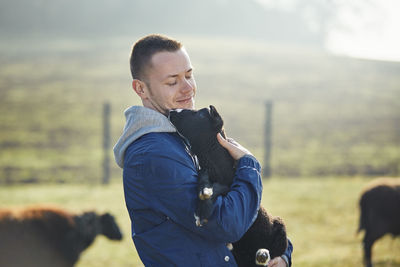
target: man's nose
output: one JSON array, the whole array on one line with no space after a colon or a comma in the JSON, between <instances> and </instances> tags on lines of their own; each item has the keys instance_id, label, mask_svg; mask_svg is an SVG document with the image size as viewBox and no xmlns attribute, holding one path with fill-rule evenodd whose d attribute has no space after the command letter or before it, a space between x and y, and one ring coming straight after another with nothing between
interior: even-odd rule
<instances>
[{"instance_id":1,"label":"man's nose","mask_svg":"<svg viewBox=\"0 0 400 267\"><path fill-rule=\"evenodd\" d=\"M183 91L190 91L194 89L194 85L190 80L186 79L185 78L181 89Z\"/></svg>"}]
</instances>

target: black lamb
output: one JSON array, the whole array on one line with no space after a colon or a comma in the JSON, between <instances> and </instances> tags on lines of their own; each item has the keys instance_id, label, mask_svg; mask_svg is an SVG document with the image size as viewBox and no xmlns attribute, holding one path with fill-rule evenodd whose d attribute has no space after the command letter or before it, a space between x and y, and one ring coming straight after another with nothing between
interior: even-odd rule
<instances>
[{"instance_id":1,"label":"black lamb","mask_svg":"<svg viewBox=\"0 0 400 267\"><path fill-rule=\"evenodd\" d=\"M199 207L195 214L199 217L196 223L199 226L207 222L207 218L211 215L210 201L212 201L219 195L226 194L233 181L235 172L234 161L226 149L221 146L217 139L217 133L221 133L225 139L225 135L223 129L223 120L214 107L210 105L210 109L206 108L198 110L171 110L169 114L169 118L171 122L176 128L178 132L190 145L191 151L197 156L201 169L199 173ZM262 265L266 266L270 257L274 258L283 254L287 247L287 241L285 225L279 217L271 217L263 207L260 207L256 220L250 228L239 241L232 244L233 248L232 252L238 265L245 267Z\"/></svg>"}]
</instances>

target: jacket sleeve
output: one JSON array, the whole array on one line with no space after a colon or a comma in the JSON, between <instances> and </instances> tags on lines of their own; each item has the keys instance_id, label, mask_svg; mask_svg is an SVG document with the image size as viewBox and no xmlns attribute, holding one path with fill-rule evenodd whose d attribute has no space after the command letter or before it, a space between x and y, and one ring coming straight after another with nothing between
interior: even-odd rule
<instances>
[{"instance_id":1,"label":"jacket sleeve","mask_svg":"<svg viewBox=\"0 0 400 267\"><path fill-rule=\"evenodd\" d=\"M167 153L159 151L161 153L152 153L151 156L142 155L144 163L140 169L134 171L139 171L144 178L144 183L143 188L149 197L152 209L162 213L169 219L189 231L195 233L212 242L234 242L240 239L243 234L247 231L256 218L261 199L262 189L260 174L260 165L254 157L250 156L245 156L238 161L236 174L230 192L224 196L220 196L214 201L213 212L207 224L201 227L196 227L194 215L196 208L198 199L197 194L197 173L193 167L189 165L187 161L180 160L178 156L173 153Z\"/></svg>"},{"instance_id":2,"label":"jacket sleeve","mask_svg":"<svg viewBox=\"0 0 400 267\"><path fill-rule=\"evenodd\" d=\"M291 267L292 265L292 256L291 258L293 251L293 246L290 240L288 238L288 245L286 250L282 256L285 261L286 261L287 265L287 266Z\"/></svg>"}]
</instances>

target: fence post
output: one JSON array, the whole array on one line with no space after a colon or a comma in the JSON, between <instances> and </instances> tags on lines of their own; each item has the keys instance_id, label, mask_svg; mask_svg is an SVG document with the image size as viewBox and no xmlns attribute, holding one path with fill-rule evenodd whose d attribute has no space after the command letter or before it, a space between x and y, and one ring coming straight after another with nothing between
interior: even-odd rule
<instances>
[{"instance_id":1,"label":"fence post","mask_svg":"<svg viewBox=\"0 0 400 267\"><path fill-rule=\"evenodd\" d=\"M102 184L108 184L110 179L110 131L111 127L110 122L111 106L109 102L105 102L104 104L103 102L103 175Z\"/></svg>"},{"instance_id":2,"label":"fence post","mask_svg":"<svg viewBox=\"0 0 400 267\"><path fill-rule=\"evenodd\" d=\"M273 102L269 100L268 99L265 103L266 112L265 115L265 119L264 140L264 156L263 177L268 179L271 175L271 151L272 141L271 143L272 135L272 114Z\"/></svg>"}]
</instances>

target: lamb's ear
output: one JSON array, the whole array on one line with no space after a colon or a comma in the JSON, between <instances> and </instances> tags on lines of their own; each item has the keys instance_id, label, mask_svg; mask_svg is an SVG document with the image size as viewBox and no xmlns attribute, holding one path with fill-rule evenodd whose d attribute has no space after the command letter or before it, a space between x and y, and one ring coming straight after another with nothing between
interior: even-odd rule
<instances>
[{"instance_id":1,"label":"lamb's ear","mask_svg":"<svg viewBox=\"0 0 400 267\"><path fill-rule=\"evenodd\" d=\"M226 138L226 134L224 128L222 128L220 133L221 133L222 136L225 140Z\"/></svg>"},{"instance_id":2,"label":"lamb's ear","mask_svg":"<svg viewBox=\"0 0 400 267\"><path fill-rule=\"evenodd\" d=\"M213 119L215 125L217 129L221 129L223 125L223 121L221 116L219 114L214 106L210 105L210 114Z\"/></svg>"}]
</instances>

